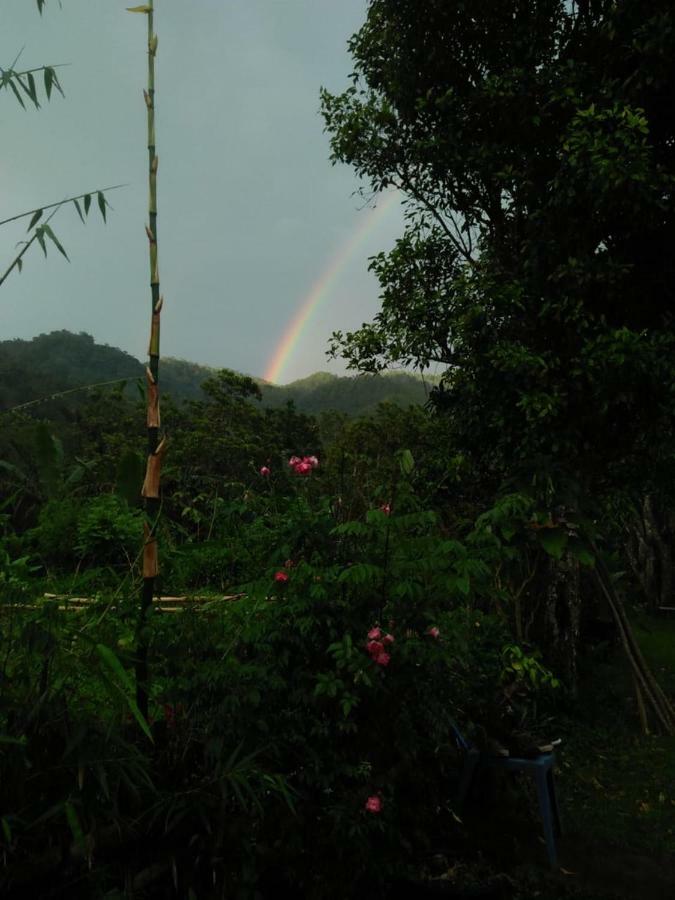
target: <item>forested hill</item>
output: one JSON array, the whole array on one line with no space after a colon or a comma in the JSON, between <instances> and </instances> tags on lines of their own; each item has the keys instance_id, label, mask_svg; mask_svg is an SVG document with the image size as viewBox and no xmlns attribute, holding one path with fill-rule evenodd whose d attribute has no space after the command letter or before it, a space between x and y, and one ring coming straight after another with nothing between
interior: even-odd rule
<instances>
[{"instance_id":1,"label":"forested hill","mask_svg":"<svg viewBox=\"0 0 675 900\"><path fill-rule=\"evenodd\" d=\"M131 390L136 379L143 378L144 365L133 356L117 348L97 343L86 333L75 334L64 330L40 335L30 340L12 340L0 342L0 409L7 409L60 392L95 384L129 379ZM272 385L258 379L265 406L280 407L292 400L298 410L309 413L335 410L355 415L367 413L383 401L403 406L424 403L434 377L425 383L421 378L401 371L377 376L341 377L321 372L283 386ZM204 398L200 385L215 373L216 369L183 360L164 358L161 373L163 392L177 401Z\"/></svg>"}]
</instances>

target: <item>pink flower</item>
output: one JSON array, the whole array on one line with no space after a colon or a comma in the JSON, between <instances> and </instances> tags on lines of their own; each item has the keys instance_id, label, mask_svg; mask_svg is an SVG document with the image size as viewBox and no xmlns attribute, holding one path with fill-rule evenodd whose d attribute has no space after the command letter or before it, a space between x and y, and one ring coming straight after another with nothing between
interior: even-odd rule
<instances>
[{"instance_id":1,"label":"pink flower","mask_svg":"<svg viewBox=\"0 0 675 900\"><path fill-rule=\"evenodd\" d=\"M389 633L386 633L382 640L384 644L389 644L389 645L394 643L395 639L393 635Z\"/></svg>"},{"instance_id":2,"label":"pink flower","mask_svg":"<svg viewBox=\"0 0 675 900\"><path fill-rule=\"evenodd\" d=\"M310 463L303 461L299 461L294 467L295 473L301 475L307 475L312 471L312 467Z\"/></svg>"},{"instance_id":3,"label":"pink flower","mask_svg":"<svg viewBox=\"0 0 675 900\"><path fill-rule=\"evenodd\" d=\"M298 465L302 461L299 457L294 455L295 456L291 456L288 462L288 465L293 468Z\"/></svg>"},{"instance_id":4,"label":"pink flower","mask_svg":"<svg viewBox=\"0 0 675 900\"><path fill-rule=\"evenodd\" d=\"M384 646L380 641L370 640L366 646L367 651L372 658L374 658L384 652Z\"/></svg>"},{"instance_id":5,"label":"pink flower","mask_svg":"<svg viewBox=\"0 0 675 900\"><path fill-rule=\"evenodd\" d=\"M303 462L306 462L310 464L312 468L316 468L319 464L319 460L316 456L312 455L313 456L305 457L303 458Z\"/></svg>"},{"instance_id":6,"label":"pink flower","mask_svg":"<svg viewBox=\"0 0 675 900\"><path fill-rule=\"evenodd\" d=\"M387 516L391 514L391 507L389 503L385 503L380 506L380 510Z\"/></svg>"},{"instance_id":7,"label":"pink flower","mask_svg":"<svg viewBox=\"0 0 675 900\"><path fill-rule=\"evenodd\" d=\"M288 574L280 570L275 573L274 577L274 581L278 583L284 583L288 582L289 578Z\"/></svg>"},{"instance_id":8,"label":"pink flower","mask_svg":"<svg viewBox=\"0 0 675 900\"><path fill-rule=\"evenodd\" d=\"M382 810L383 805L382 800L378 795L373 795L368 797L365 804L365 809L369 812L375 814L379 814Z\"/></svg>"},{"instance_id":9,"label":"pink flower","mask_svg":"<svg viewBox=\"0 0 675 900\"><path fill-rule=\"evenodd\" d=\"M434 626L428 629L427 634L432 637L436 639L440 637L440 631L438 627Z\"/></svg>"},{"instance_id":10,"label":"pink flower","mask_svg":"<svg viewBox=\"0 0 675 900\"><path fill-rule=\"evenodd\" d=\"M375 626L368 632L367 637L371 640L377 640L381 637L382 633L379 627Z\"/></svg>"},{"instance_id":11,"label":"pink flower","mask_svg":"<svg viewBox=\"0 0 675 900\"><path fill-rule=\"evenodd\" d=\"M266 466L262 466L259 471L260 471L260 475L264 477L268 477L270 474L270 468Z\"/></svg>"},{"instance_id":12,"label":"pink flower","mask_svg":"<svg viewBox=\"0 0 675 900\"><path fill-rule=\"evenodd\" d=\"M389 654L383 651L374 657L374 661L379 665L383 666L387 666L389 663L391 658Z\"/></svg>"}]
</instances>

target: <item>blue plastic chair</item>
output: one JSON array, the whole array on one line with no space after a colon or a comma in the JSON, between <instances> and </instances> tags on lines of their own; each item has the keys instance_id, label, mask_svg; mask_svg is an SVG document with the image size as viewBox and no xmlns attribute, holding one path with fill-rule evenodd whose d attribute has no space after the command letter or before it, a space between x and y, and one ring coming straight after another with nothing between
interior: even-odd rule
<instances>
[{"instance_id":1,"label":"blue plastic chair","mask_svg":"<svg viewBox=\"0 0 675 900\"><path fill-rule=\"evenodd\" d=\"M557 867L557 856L556 837L562 833L559 810L556 796L553 771L555 756L554 752L544 753L532 758L516 757L510 756L504 757L482 752L468 741L456 726L452 726L457 746L464 756L464 762L460 777L458 792L458 804L460 811L480 766L527 774L534 779L537 791L539 808L542 819L545 840L549 862L552 867Z\"/></svg>"}]
</instances>

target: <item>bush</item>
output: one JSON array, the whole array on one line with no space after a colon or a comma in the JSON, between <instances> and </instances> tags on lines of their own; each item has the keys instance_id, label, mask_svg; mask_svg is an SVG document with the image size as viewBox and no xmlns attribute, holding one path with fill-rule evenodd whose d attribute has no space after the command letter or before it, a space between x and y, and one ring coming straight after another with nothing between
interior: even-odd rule
<instances>
[{"instance_id":1,"label":"bush","mask_svg":"<svg viewBox=\"0 0 675 900\"><path fill-rule=\"evenodd\" d=\"M75 549L82 559L91 563L128 564L138 555L142 544L143 518L140 511L130 509L125 502L112 493L88 500L83 506L77 522L77 537Z\"/></svg>"}]
</instances>

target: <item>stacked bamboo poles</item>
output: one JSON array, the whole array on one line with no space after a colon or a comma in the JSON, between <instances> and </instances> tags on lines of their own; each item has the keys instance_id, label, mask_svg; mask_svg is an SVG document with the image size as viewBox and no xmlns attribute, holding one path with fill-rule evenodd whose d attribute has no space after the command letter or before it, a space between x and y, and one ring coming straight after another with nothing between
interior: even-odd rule
<instances>
[{"instance_id":1,"label":"stacked bamboo poles","mask_svg":"<svg viewBox=\"0 0 675 900\"><path fill-rule=\"evenodd\" d=\"M160 336L160 318L163 301L161 296L158 260L157 205L157 181L158 161L155 132L155 64L158 42L154 29L154 0L150 0L145 5L129 8L130 12L146 13L148 29L148 84L143 93L147 110L147 126L149 193L149 221L146 230L149 246L151 302L151 324L148 354L149 362L146 368L147 392L147 461L145 478L142 489L145 515L142 572L143 580L137 646L136 682L137 686L137 703L143 715L148 716L148 640L145 626L148 613L152 608L156 580L159 572L157 534L158 519L160 514L160 482L162 461L166 447L166 439L160 436L159 380Z\"/></svg>"}]
</instances>

